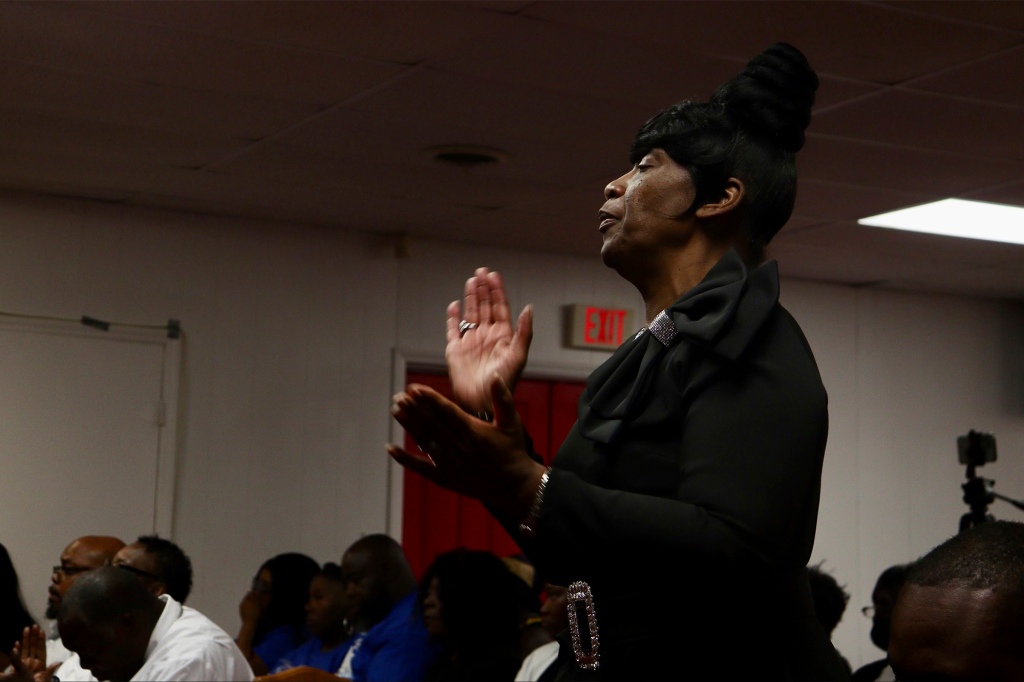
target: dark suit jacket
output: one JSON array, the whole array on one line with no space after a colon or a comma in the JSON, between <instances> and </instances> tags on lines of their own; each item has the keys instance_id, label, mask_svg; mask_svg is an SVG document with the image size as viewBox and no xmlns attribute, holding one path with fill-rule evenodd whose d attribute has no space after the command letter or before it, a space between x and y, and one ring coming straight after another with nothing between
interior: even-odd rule
<instances>
[{"instance_id":1,"label":"dark suit jacket","mask_svg":"<svg viewBox=\"0 0 1024 682\"><path fill-rule=\"evenodd\" d=\"M814 616L805 570L814 539L823 455L827 436L827 397L809 346L795 321L777 302L777 294L758 311L740 306L729 328L695 339L681 338L657 355L625 345L608 362L625 364L630 353L654 359L626 400L604 398L606 403L618 403L622 424L609 442L596 442L582 433L600 434L588 410L603 386L589 385L581 401L581 416L555 458L533 540L524 547L546 580L560 585L585 580L592 589L599 631L600 675L606 679L842 679L845 675L838 657ZM616 381L613 371L598 372L605 382ZM728 337L736 332L745 338L729 343Z\"/></svg>"}]
</instances>

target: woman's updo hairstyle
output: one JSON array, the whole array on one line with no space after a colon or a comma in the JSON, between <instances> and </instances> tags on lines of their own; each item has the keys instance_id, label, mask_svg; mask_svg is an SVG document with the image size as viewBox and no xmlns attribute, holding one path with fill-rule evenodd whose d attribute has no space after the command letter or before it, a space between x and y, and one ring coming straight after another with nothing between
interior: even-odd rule
<instances>
[{"instance_id":1,"label":"woman's updo hairstyle","mask_svg":"<svg viewBox=\"0 0 1024 682\"><path fill-rule=\"evenodd\" d=\"M818 78L802 53L787 43L778 43L753 58L737 76L720 86L707 103L687 101L675 105L658 114L642 126L635 138L630 151L630 163L636 164L653 149L660 148L690 173L696 189L692 210L721 197L728 177L736 177L744 183L749 236L748 255L751 264L763 261L765 246L783 226L791 214L796 194L795 154L804 146L804 132L810 120Z\"/></svg>"}]
</instances>

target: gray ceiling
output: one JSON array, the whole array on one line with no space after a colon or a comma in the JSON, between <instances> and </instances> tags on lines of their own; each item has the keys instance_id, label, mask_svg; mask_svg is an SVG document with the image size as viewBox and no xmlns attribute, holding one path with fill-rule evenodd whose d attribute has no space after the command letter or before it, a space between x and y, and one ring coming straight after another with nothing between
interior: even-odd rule
<instances>
[{"instance_id":1,"label":"gray ceiling","mask_svg":"<svg viewBox=\"0 0 1024 682\"><path fill-rule=\"evenodd\" d=\"M596 256L602 187L625 169L628 144L638 125L669 103L691 96L704 98L762 48L781 39L802 48L822 79L807 145L799 158L801 189L794 217L772 244L784 275L849 284L1024 299L1024 247L903 233L856 225L857 217L950 196L1024 205L1024 2L335 2L272 1L1 2L0 12L0 187L140 205L361 229ZM507 151L507 162L469 170L436 163L427 149L444 144L482 145Z\"/></svg>"}]
</instances>

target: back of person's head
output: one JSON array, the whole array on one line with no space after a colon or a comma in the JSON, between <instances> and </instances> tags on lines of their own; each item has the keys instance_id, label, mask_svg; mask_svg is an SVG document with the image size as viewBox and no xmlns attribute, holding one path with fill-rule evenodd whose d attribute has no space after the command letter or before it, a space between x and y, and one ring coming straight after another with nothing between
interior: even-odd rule
<instances>
[{"instance_id":1,"label":"back of person's head","mask_svg":"<svg viewBox=\"0 0 1024 682\"><path fill-rule=\"evenodd\" d=\"M180 603L185 603L191 591L193 580L192 564L189 558L179 546L172 541L152 535L138 537L137 544L144 549L146 553L154 558L158 577L163 584L167 594Z\"/></svg>"},{"instance_id":2,"label":"back of person's head","mask_svg":"<svg viewBox=\"0 0 1024 682\"><path fill-rule=\"evenodd\" d=\"M263 564L257 574L265 570L269 572L271 577L270 601L267 610L261 615L257 628L256 642L269 630L287 624L301 629L305 621L305 605L308 600L310 584L313 578L320 570L320 565L312 558L302 553L290 552L276 555Z\"/></svg>"},{"instance_id":3,"label":"back of person's head","mask_svg":"<svg viewBox=\"0 0 1024 682\"><path fill-rule=\"evenodd\" d=\"M912 564L899 564L888 567L880 574L876 582L875 590L884 592L891 595L895 598L906 581Z\"/></svg>"},{"instance_id":4,"label":"back of person's head","mask_svg":"<svg viewBox=\"0 0 1024 682\"><path fill-rule=\"evenodd\" d=\"M957 679L1024 680L1024 524L996 520L981 524L952 537L912 564L894 610L889 657L898 679Z\"/></svg>"},{"instance_id":5,"label":"back of person's head","mask_svg":"<svg viewBox=\"0 0 1024 682\"><path fill-rule=\"evenodd\" d=\"M630 153L630 162L634 165L654 148L662 149L676 162L688 171L696 188L692 211L723 196L728 178L736 178L744 184L743 210L746 247L740 252L752 265L763 260L766 245L790 218L796 195L795 155L803 147L819 80L802 53L791 45L778 43L753 58L738 75L718 88L708 102L685 101L663 111L644 124L636 135Z\"/></svg>"},{"instance_id":6,"label":"back of person's head","mask_svg":"<svg viewBox=\"0 0 1024 682\"><path fill-rule=\"evenodd\" d=\"M82 575L68 590L61 602L58 613L58 625L63 644L80 655L82 666L99 679L119 680L131 678L144 662L147 648L153 630L165 604L150 592L134 575L117 567L105 566Z\"/></svg>"},{"instance_id":7,"label":"back of person's head","mask_svg":"<svg viewBox=\"0 0 1024 682\"><path fill-rule=\"evenodd\" d=\"M0 543L0 653L9 653L14 643L21 639L23 629L34 624L34 620L26 608L21 594L19 578L10 556L5 546Z\"/></svg>"},{"instance_id":8,"label":"back of person's head","mask_svg":"<svg viewBox=\"0 0 1024 682\"><path fill-rule=\"evenodd\" d=\"M959 587L977 589L998 589L1003 592L1024 596L1024 524L1005 521L996 521L981 524L969 530L953 536L910 565L906 580L910 584L921 586Z\"/></svg>"},{"instance_id":9,"label":"back of person's head","mask_svg":"<svg viewBox=\"0 0 1024 682\"><path fill-rule=\"evenodd\" d=\"M808 567L808 579L816 615L823 628L830 636L842 618L848 603L850 596L846 591L831 574L826 572L819 566Z\"/></svg>"},{"instance_id":10,"label":"back of person's head","mask_svg":"<svg viewBox=\"0 0 1024 682\"><path fill-rule=\"evenodd\" d=\"M444 643L461 657L489 656L495 651L519 650L519 619L522 590L522 580L510 572L503 561L490 552L462 548L439 554L425 572L420 582L421 605L435 580L441 620L445 629Z\"/></svg>"}]
</instances>

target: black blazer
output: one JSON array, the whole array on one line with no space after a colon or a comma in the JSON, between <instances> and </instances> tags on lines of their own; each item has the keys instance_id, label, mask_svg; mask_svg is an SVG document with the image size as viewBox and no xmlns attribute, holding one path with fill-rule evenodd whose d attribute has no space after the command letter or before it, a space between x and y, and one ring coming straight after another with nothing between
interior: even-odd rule
<instances>
[{"instance_id":1,"label":"black blazer","mask_svg":"<svg viewBox=\"0 0 1024 682\"><path fill-rule=\"evenodd\" d=\"M696 297L715 297L693 305L693 291L670 309L682 334L664 346L644 332L626 344L591 377L580 404L580 417L554 460L533 539L523 546L547 581L565 585L581 579L591 586L599 631L600 678L617 679L842 679L847 673L815 617L805 571L814 540L822 464L828 428L827 397L809 346L793 317L777 303L777 273L772 262L748 275L737 259L714 267ZM694 321L718 326L684 331Z\"/></svg>"}]
</instances>

